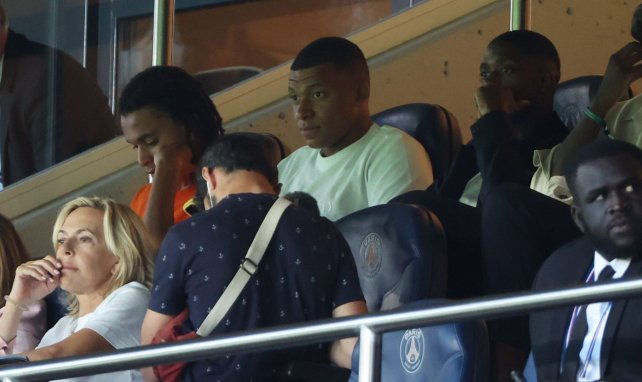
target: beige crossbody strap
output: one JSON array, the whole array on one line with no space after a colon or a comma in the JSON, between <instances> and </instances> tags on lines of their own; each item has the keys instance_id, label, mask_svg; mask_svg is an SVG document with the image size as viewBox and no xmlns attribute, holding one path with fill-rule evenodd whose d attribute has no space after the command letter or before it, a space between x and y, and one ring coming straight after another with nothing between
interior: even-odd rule
<instances>
[{"instance_id":1,"label":"beige crossbody strap","mask_svg":"<svg viewBox=\"0 0 642 382\"><path fill-rule=\"evenodd\" d=\"M262 258L269 244L281 217L286 208L292 203L288 200L283 198L278 198L268 212L260 226L251 244L245 257L241 263L239 269L213 308L198 329L197 334L202 337L208 336L214 329L227 313L242 291L250 279L257 271Z\"/></svg>"}]
</instances>

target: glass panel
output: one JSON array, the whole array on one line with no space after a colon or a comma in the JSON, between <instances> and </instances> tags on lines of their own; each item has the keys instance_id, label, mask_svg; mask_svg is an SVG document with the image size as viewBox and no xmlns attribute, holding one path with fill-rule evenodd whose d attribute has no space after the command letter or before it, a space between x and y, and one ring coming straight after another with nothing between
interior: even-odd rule
<instances>
[{"instance_id":1,"label":"glass panel","mask_svg":"<svg viewBox=\"0 0 642 382\"><path fill-rule=\"evenodd\" d=\"M112 114L117 96L130 78L151 64L153 1L107 0L4 0L3 4L10 26L2 76L0 100L0 165L4 187L120 134L116 121ZM325 1L301 0L176 0L174 63L193 73L204 73L199 76L212 94L290 59L307 43L323 35L346 35L372 24L394 12L400 11L415 4L417 0L329 0Z\"/></svg>"},{"instance_id":2,"label":"glass panel","mask_svg":"<svg viewBox=\"0 0 642 382\"><path fill-rule=\"evenodd\" d=\"M328 0L324 1L300 0L258 0L254 1L176 0L176 8L173 55L173 64L184 68L197 76L205 86L207 91L212 94L270 68L292 59L301 48L318 37L329 35L344 36L375 23L385 17L419 2L415 0ZM118 92L130 77L145 68L151 60L152 16L148 14L123 20L119 24Z\"/></svg>"},{"instance_id":3,"label":"glass panel","mask_svg":"<svg viewBox=\"0 0 642 382\"><path fill-rule=\"evenodd\" d=\"M109 82L98 83L97 53L99 46L96 31L86 27L85 20L90 17L95 19L97 2L76 0L58 1L35 1L15 0L2 2L8 21L8 28L2 28L0 40L3 52L2 75L0 86L0 162L3 186L7 186L96 145L114 138L119 133L106 96Z\"/></svg>"}]
</instances>

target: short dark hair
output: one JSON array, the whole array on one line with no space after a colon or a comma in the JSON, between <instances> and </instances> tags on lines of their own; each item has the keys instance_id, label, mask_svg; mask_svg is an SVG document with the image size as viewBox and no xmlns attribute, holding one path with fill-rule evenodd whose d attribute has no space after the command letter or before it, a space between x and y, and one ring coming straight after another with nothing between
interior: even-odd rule
<instances>
[{"instance_id":1,"label":"short dark hair","mask_svg":"<svg viewBox=\"0 0 642 382\"><path fill-rule=\"evenodd\" d=\"M367 62L363 53L357 45L349 40L344 38L331 36L318 39L305 46L298 54L291 65L291 70L301 70L324 64L333 63L336 69L352 71L365 69L366 73L368 71Z\"/></svg>"},{"instance_id":2,"label":"short dark hair","mask_svg":"<svg viewBox=\"0 0 642 382\"><path fill-rule=\"evenodd\" d=\"M545 36L536 32L528 30L516 30L503 33L493 39L488 46L498 43L504 43L509 44L519 52L522 56L535 57L544 60L550 60L555 66L559 74L561 65L560 57L557 50L552 42Z\"/></svg>"},{"instance_id":3,"label":"short dark hair","mask_svg":"<svg viewBox=\"0 0 642 382\"><path fill-rule=\"evenodd\" d=\"M628 159L636 161L642 166L642 150L636 146L630 143L618 140L607 138L601 138L580 149L565 165L564 172L567 184L575 199L578 194L577 183L577 173L580 166L588 162L599 159L611 157L625 157Z\"/></svg>"},{"instance_id":4,"label":"short dark hair","mask_svg":"<svg viewBox=\"0 0 642 382\"><path fill-rule=\"evenodd\" d=\"M278 183L278 174L277 169L270 159L268 152L270 145L268 139L263 135L255 133L243 132L230 134L221 137L214 141L205 151L201 160L201 168L206 167L210 169L217 167L224 169L228 173L238 170L253 171L262 174L271 184L276 186Z\"/></svg>"},{"instance_id":5,"label":"short dark hair","mask_svg":"<svg viewBox=\"0 0 642 382\"><path fill-rule=\"evenodd\" d=\"M187 136L193 135L193 139L188 139L194 162L197 163L206 147L219 136L223 135L222 120L215 106L198 81L181 68L170 66L155 66L145 70L133 77L125 87L119 100L119 114L124 115L146 108L166 113L176 122L184 126Z\"/></svg>"}]
</instances>

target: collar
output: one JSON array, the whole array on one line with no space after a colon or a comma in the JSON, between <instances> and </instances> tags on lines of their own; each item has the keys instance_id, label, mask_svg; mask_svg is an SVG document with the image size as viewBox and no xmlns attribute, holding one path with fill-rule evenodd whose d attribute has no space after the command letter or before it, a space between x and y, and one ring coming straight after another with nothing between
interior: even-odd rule
<instances>
[{"instance_id":1,"label":"collar","mask_svg":"<svg viewBox=\"0 0 642 382\"><path fill-rule=\"evenodd\" d=\"M597 251L595 251L594 256L594 263L593 280L595 281L602 270L608 265L609 265L614 269L615 273L612 279L617 279L622 277L628 268L631 262L631 258L616 258L609 262Z\"/></svg>"}]
</instances>

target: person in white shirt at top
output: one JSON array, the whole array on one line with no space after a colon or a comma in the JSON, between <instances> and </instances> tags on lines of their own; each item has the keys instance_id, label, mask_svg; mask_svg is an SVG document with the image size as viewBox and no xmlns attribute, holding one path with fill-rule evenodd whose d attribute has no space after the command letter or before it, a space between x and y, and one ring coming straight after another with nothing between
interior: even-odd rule
<instances>
[{"instance_id":1,"label":"person in white shirt at top","mask_svg":"<svg viewBox=\"0 0 642 382\"><path fill-rule=\"evenodd\" d=\"M54 325L43 337L36 349L23 353L29 361L84 355L136 346L140 345L140 331L150 294L148 288L151 282L152 260L156 249L139 217L128 207L105 198L85 198L81 197L68 202L57 216L52 237L56 254L19 265L0 323L0 342L6 343L16 336L16 329L22 315L29 305L51 293L58 287L67 292L69 312ZM85 382L142 381L142 376L138 370L128 370L70 379Z\"/></svg>"},{"instance_id":2,"label":"person in white shirt at top","mask_svg":"<svg viewBox=\"0 0 642 382\"><path fill-rule=\"evenodd\" d=\"M313 196L318 202L321 215L334 220L367 207L386 203L395 196L411 190L423 190L432 183L433 178L431 165L426 151L415 139L398 129L388 126L379 126L372 121L368 105L370 90L369 72L366 60L358 46L346 39L338 37L325 37L314 41L301 50L292 64L288 84L288 93L293 102L293 111L301 135L306 143L279 164L279 180L282 185L281 194L302 191Z\"/></svg>"}]
</instances>

